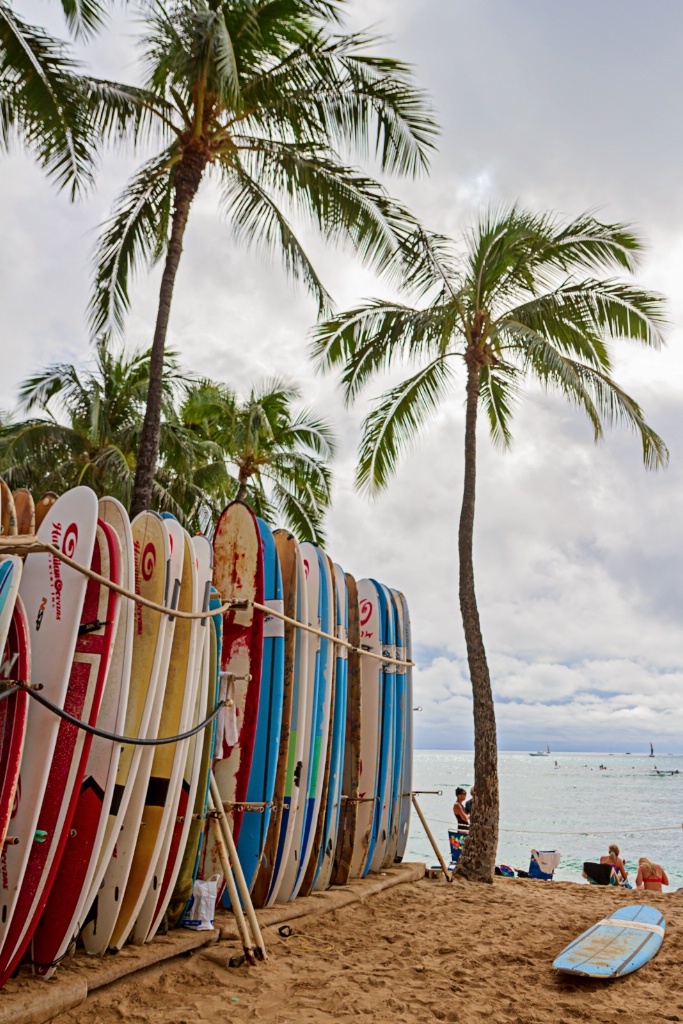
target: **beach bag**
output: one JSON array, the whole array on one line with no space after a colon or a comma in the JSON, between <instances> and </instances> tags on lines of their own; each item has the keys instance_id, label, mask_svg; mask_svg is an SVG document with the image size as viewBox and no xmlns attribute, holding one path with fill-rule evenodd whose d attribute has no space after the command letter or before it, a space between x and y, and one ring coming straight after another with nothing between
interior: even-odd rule
<instances>
[{"instance_id":1,"label":"beach bag","mask_svg":"<svg viewBox=\"0 0 683 1024\"><path fill-rule=\"evenodd\" d=\"M218 896L219 885L221 881L221 876L217 874L206 880L199 880L195 881L191 898L187 906L182 922L182 926L198 931L214 929L214 914Z\"/></svg>"}]
</instances>

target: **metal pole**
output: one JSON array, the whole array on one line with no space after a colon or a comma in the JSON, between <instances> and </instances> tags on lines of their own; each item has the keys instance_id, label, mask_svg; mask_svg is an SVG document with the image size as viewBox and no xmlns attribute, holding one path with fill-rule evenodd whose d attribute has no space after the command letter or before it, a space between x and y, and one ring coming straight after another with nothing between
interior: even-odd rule
<instances>
[{"instance_id":1,"label":"metal pole","mask_svg":"<svg viewBox=\"0 0 683 1024\"><path fill-rule=\"evenodd\" d=\"M229 823L224 810L215 778L211 770L210 775L210 791L227 848L230 861L233 867L235 879L242 901L242 906L248 919L256 948L256 954L259 959L266 960L267 955L264 943L249 891L240 863ZM233 898L231 894L231 902Z\"/></svg>"},{"instance_id":2,"label":"metal pole","mask_svg":"<svg viewBox=\"0 0 683 1024\"><path fill-rule=\"evenodd\" d=\"M439 848L435 840L416 798L415 793L412 793L412 801L414 805L424 829L430 841L434 851L439 861L445 876L448 882L452 882L452 877L449 872L447 866Z\"/></svg>"},{"instance_id":3,"label":"metal pole","mask_svg":"<svg viewBox=\"0 0 683 1024\"><path fill-rule=\"evenodd\" d=\"M211 819L211 827L213 831L216 848L223 871L231 902L231 906L242 942L245 956L250 965L257 965L253 945L237 894L235 884L223 839L218 816L211 795L209 795L208 806L208 812Z\"/></svg>"}]
</instances>

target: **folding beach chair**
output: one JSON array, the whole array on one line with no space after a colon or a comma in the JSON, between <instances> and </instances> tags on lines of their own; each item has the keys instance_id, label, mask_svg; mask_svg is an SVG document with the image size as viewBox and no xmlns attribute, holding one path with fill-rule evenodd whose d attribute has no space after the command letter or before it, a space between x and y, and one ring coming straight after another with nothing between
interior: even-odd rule
<instances>
[{"instance_id":1,"label":"folding beach chair","mask_svg":"<svg viewBox=\"0 0 683 1024\"><path fill-rule=\"evenodd\" d=\"M454 829L449 829L448 833L449 837L449 843L451 859L450 869L454 868L457 864L462 853L467 836L467 832L461 832Z\"/></svg>"},{"instance_id":2,"label":"folding beach chair","mask_svg":"<svg viewBox=\"0 0 683 1024\"><path fill-rule=\"evenodd\" d=\"M589 884L602 886L606 886L610 885L615 886L619 886L619 880L616 871L612 865L592 862L584 862L583 867L583 876L588 880Z\"/></svg>"},{"instance_id":3,"label":"folding beach chair","mask_svg":"<svg viewBox=\"0 0 683 1024\"><path fill-rule=\"evenodd\" d=\"M530 863L528 877L532 879L547 880L552 880L554 871L560 863L561 855L560 851L554 850L544 851L532 850Z\"/></svg>"}]
</instances>

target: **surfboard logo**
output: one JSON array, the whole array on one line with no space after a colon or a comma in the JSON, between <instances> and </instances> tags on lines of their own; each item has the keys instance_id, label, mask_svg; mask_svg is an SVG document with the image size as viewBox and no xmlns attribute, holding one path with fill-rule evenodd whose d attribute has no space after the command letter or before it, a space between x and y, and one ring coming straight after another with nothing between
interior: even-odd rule
<instances>
[{"instance_id":1,"label":"surfboard logo","mask_svg":"<svg viewBox=\"0 0 683 1024\"><path fill-rule=\"evenodd\" d=\"M76 523L72 523L65 529L62 545L62 552L69 557L73 558L75 554L78 541L78 528Z\"/></svg>"},{"instance_id":2,"label":"surfboard logo","mask_svg":"<svg viewBox=\"0 0 683 1024\"><path fill-rule=\"evenodd\" d=\"M373 605L371 601L367 599L363 599L360 603L359 609L360 613L360 625L363 626L367 624L373 612Z\"/></svg>"},{"instance_id":3,"label":"surfboard logo","mask_svg":"<svg viewBox=\"0 0 683 1024\"><path fill-rule=\"evenodd\" d=\"M155 546L151 541L144 547L141 563L142 574L145 581L149 581L153 574L156 563L156 550Z\"/></svg>"}]
</instances>

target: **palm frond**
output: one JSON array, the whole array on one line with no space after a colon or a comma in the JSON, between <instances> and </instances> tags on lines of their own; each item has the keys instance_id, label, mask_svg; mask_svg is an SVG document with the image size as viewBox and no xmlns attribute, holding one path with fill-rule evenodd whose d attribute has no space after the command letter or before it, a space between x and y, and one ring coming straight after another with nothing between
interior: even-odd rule
<instances>
[{"instance_id":1,"label":"palm frond","mask_svg":"<svg viewBox=\"0 0 683 1024\"><path fill-rule=\"evenodd\" d=\"M119 197L112 217L105 225L96 253L94 292L89 303L89 319L93 334L107 337L123 331L125 313L130 305L129 286L131 275L141 264L152 264L160 257L167 242L172 192L172 171L178 157L175 147L170 148L144 165Z\"/></svg>"},{"instance_id":2,"label":"palm frond","mask_svg":"<svg viewBox=\"0 0 683 1024\"><path fill-rule=\"evenodd\" d=\"M401 454L416 437L438 406L439 402L452 382L452 372L446 356L439 356L411 377L382 395L376 406L363 422L357 474L357 483L360 489L375 493L386 487L395 470Z\"/></svg>"},{"instance_id":3,"label":"palm frond","mask_svg":"<svg viewBox=\"0 0 683 1024\"><path fill-rule=\"evenodd\" d=\"M480 372L479 397L488 419L491 436L495 444L504 449L509 448L512 441L510 422L520 392L517 370L513 367L499 362L495 367L488 365L484 366Z\"/></svg>"}]
</instances>

